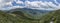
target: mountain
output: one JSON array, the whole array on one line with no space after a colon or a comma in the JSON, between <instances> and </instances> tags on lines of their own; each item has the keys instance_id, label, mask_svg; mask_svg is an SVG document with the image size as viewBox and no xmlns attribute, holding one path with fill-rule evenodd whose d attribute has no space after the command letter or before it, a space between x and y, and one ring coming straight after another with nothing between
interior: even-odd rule
<instances>
[{"instance_id":1,"label":"mountain","mask_svg":"<svg viewBox=\"0 0 60 23\"><path fill-rule=\"evenodd\" d=\"M39 10L35 9L25 8L18 8L14 9L10 9L12 10L16 11L14 10L19 10L30 11L34 11L32 12L37 11L41 13L45 13L51 11L49 10ZM9 9L9 11L10 11L10 10Z\"/></svg>"},{"instance_id":2,"label":"mountain","mask_svg":"<svg viewBox=\"0 0 60 23\"><path fill-rule=\"evenodd\" d=\"M53 23L60 23L60 10L56 10L56 11L50 12L49 13L41 17L39 16L40 19L33 19L34 17L35 16L35 18L36 18L37 15L36 16L34 15L34 16L32 16L28 14L27 11L25 12L25 10L22 9L19 9L19 11L13 11L13 10L15 10L14 8L12 11L14 12L11 12L11 10L7 12L4 12L4 11L0 11L0 23L50 23L50 22L53 22ZM28 11L29 12L29 11ZM9 13L8 12L9 12ZM44 13L45 14L45 13ZM31 16L31 17L30 17ZM38 17L37 18L38 18Z\"/></svg>"},{"instance_id":3,"label":"mountain","mask_svg":"<svg viewBox=\"0 0 60 23\"><path fill-rule=\"evenodd\" d=\"M50 13L48 14L47 15L42 17L41 22L42 23L52 23L50 22L55 23L60 23L60 10L56 10L52 12L48 12Z\"/></svg>"},{"instance_id":4,"label":"mountain","mask_svg":"<svg viewBox=\"0 0 60 23\"><path fill-rule=\"evenodd\" d=\"M17 9L12 9L7 12L8 13L18 12L16 13L18 14L20 12L24 13L25 15L26 13L26 17L33 19L41 19L39 18L49 13L50 12L52 11L46 10L38 10L34 9L24 8L15 8Z\"/></svg>"},{"instance_id":5,"label":"mountain","mask_svg":"<svg viewBox=\"0 0 60 23\"><path fill-rule=\"evenodd\" d=\"M19 16L15 14L10 14L3 12L5 11L0 11L0 23L37 23L37 20L30 19L23 16L24 14L21 13ZM20 17L20 15L21 15L21 16ZM34 21L36 22L33 22Z\"/></svg>"}]
</instances>

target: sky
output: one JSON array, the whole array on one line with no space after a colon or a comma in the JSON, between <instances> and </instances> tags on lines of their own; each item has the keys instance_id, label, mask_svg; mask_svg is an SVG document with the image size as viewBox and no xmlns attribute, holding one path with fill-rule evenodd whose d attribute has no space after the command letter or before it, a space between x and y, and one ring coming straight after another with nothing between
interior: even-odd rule
<instances>
[{"instance_id":1,"label":"sky","mask_svg":"<svg viewBox=\"0 0 60 23\"><path fill-rule=\"evenodd\" d=\"M0 0L0 10L7 10L19 8L27 8L40 10L56 10L60 9L60 0Z\"/></svg>"}]
</instances>

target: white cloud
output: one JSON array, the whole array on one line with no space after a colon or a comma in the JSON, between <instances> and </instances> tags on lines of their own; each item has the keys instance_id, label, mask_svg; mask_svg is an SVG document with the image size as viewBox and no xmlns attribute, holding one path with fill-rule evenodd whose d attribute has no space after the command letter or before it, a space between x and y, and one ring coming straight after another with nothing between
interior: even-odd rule
<instances>
[{"instance_id":1,"label":"white cloud","mask_svg":"<svg viewBox=\"0 0 60 23\"><path fill-rule=\"evenodd\" d=\"M24 8L21 6L13 6L12 3L14 1L18 4L23 4L23 2L21 1L9 0L0 0L0 10L8 10L18 8Z\"/></svg>"},{"instance_id":2,"label":"white cloud","mask_svg":"<svg viewBox=\"0 0 60 23\"><path fill-rule=\"evenodd\" d=\"M0 8L0 10L9 10L19 8L25 8L21 6L11 6L13 7L2 8Z\"/></svg>"},{"instance_id":3,"label":"white cloud","mask_svg":"<svg viewBox=\"0 0 60 23\"><path fill-rule=\"evenodd\" d=\"M16 0L14 1L18 4L23 4L23 1L17 0L16 2Z\"/></svg>"},{"instance_id":4,"label":"white cloud","mask_svg":"<svg viewBox=\"0 0 60 23\"><path fill-rule=\"evenodd\" d=\"M15 3L19 4L23 4L23 2L22 1L18 1Z\"/></svg>"},{"instance_id":5,"label":"white cloud","mask_svg":"<svg viewBox=\"0 0 60 23\"><path fill-rule=\"evenodd\" d=\"M13 1L17 2L15 3L18 4L23 4L23 2L18 0L19 1L13 0L0 0L0 8L10 7L14 7L12 4Z\"/></svg>"},{"instance_id":6,"label":"white cloud","mask_svg":"<svg viewBox=\"0 0 60 23\"><path fill-rule=\"evenodd\" d=\"M0 0L0 10L1 8L5 10L6 8L3 7L8 7L8 9L15 9L17 7L17 8L21 7L19 8L24 8L24 6L14 6L12 4L13 1L17 2L15 3L18 4L24 4L26 9L27 8L28 8L41 10L55 10L60 9L60 5L56 0L54 0L55 2L55 3L59 4L58 6L52 3L53 2L48 2L44 1L46 2L38 1L34 1L32 2L28 1L22 2L24 1L18 1L20 0L16 1L17 0Z\"/></svg>"},{"instance_id":7,"label":"white cloud","mask_svg":"<svg viewBox=\"0 0 60 23\"><path fill-rule=\"evenodd\" d=\"M5 6L9 7L7 6L12 6L12 4L11 4L13 0L0 0L0 8L4 8Z\"/></svg>"},{"instance_id":8,"label":"white cloud","mask_svg":"<svg viewBox=\"0 0 60 23\"><path fill-rule=\"evenodd\" d=\"M60 4L56 1L58 0L54 0L56 4Z\"/></svg>"},{"instance_id":9,"label":"white cloud","mask_svg":"<svg viewBox=\"0 0 60 23\"><path fill-rule=\"evenodd\" d=\"M29 2L31 1L26 1L25 4L26 6L24 7L30 8L42 10L57 10L59 8L60 7L51 2L45 2L47 1L43 2L41 1L37 1ZM56 8L57 8L57 9L56 9Z\"/></svg>"}]
</instances>

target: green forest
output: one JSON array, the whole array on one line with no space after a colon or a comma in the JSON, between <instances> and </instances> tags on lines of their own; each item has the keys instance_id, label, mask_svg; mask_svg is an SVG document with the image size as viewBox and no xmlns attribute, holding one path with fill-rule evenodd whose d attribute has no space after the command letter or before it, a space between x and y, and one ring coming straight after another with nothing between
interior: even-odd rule
<instances>
[{"instance_id":1,"label":"green forest","mask_svg":"<svg viewBox=\"0 0 60 23\"><path fill-rule=\"evenodd\" d=\"M3 11L0 11L0 23L51 23L52 20L52 23L60 23L60 10L55 10L57 11L50 12L47 14L43 16L39 19L33 19L29 17L27 17L27 14L21 11L20 12L18 11L10 13L7 13ZM29 14L28 13L28 15L29 15Z\"/></svg>"}]
</instances>

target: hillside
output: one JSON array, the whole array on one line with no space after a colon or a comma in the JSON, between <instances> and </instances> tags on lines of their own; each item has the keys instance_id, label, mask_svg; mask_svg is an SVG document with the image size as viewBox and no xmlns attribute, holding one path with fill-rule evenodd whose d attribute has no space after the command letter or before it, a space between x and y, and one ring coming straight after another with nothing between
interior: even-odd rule
<instances>
[{"instance_id":1,"label":"hillside","mask_svg":"<svg viewBox=\"0 0 60 23\"><path fill-rule=\"evenodd\" d=\"M24 16L24 14L21 13L21 11L19 15L14 14L16 13L12 14L9 14L2 11L0 11L0 23L37 23L39 21L37 20L31 19Z\"/></svg>"},{"instance_id":2,"label":"hillside","mask_svg":"<svg viewBox=\"0 0 60 23\"><path fill-rule=\"evenodd\" d=\"M51 11L43 10L38 10L34 9L22 8L16 8L18 9L13 9L8 11L8 13L18 12L19 14L20 11L24 13L26 17L33 19L39 19L43 16L47 14L49 14L47 13Z\"/></svg>"},{"instance_id":3,"label":"hillside","mask_svg":"<svg viewBox=\"0 0 60 23\"><path fill-rule=\"evenodd\" d=\"M50 23L51 21L55 23L60 23L60 17L59 19L60 15L60 10L55 10L57 11L49 12L50 13L43 16L39 19L34 19L26 16L30 15L29 16L31 15L25 13L21 11L16 11L11 13L7 13L3 11L0 11L0 23Z\"/></svg>"},{"instance_id":4,"label":"hillside","mask_svg":"<svg viewBox=\"0 0 60 23\"><path fill-rule=\"evenodd\" d=\"M42 17L41 22L42 23L52 23L50 22L56 23L60 23L60 10L55 10L57 11L51 12L45 16Z\"/></svg>"}]
</instances>

